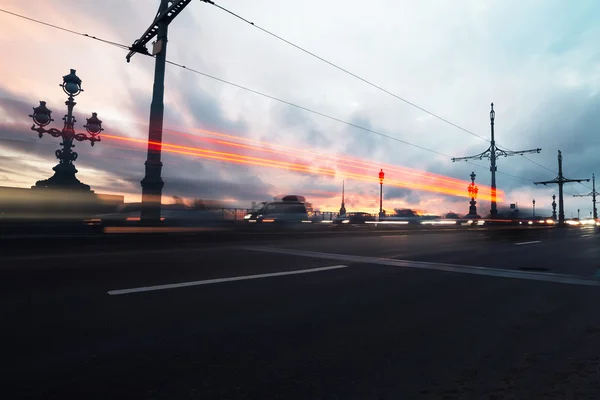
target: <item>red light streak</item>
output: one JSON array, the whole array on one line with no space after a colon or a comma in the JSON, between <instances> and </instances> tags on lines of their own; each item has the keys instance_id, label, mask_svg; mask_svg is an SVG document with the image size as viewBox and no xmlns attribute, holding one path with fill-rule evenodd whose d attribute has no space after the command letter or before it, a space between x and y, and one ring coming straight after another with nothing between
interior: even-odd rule
<instances>
[{"instance_id":1,"label":"red light streak","mask_svg":"<svg viewBox=\"0 0 600 400\"><path fill-rule=\"evenodd\" d=\"M320 153L311 150L307 150L269 143L257 140L239 137L233 135L199 129L193 129L202 134L233 139L238 141L254 143L264 146L268 146L267 148L207 138L201 138L197 135L173 130L169 130L169 132L184 136L190 136L194 138L219 144L244 148L272 153L279 155L287 154L298 158L298 153L302 153L312 157L318 156L321 159L327 159L344 161L338 165L346 166L350 168L357 169L361 166L369 168L363 170L370 170L376 172L381 168L394 172L398 172L404 175L409 175L419 179L423 179L434 180L452 187L459 192L470 183L469 182L453 178L422 171L418 171L413 169L386 164L376 164L363 160ZM484 185L479 187L479 197L484 199L491 196L491 188ZM279 151L272 150L271 148L279 149Z\"/></svg>"},{"instance_id":2,"label":"red light streak","mask_svg":"<svg viewBox=\"0 0 600 400\"><path fill-rule=\"evenodd\" d=\"M320 167L315 167L310 165L251 156L202 148L165 143L150 142L149 145L157 147L162 146L162 150L171 153L194 156L203 158L229 162L237 164L253 165L334 177L340 174L352 179L369 182L378 182L378 178L371 174L362 174L343 169L336 169ZM420 182L413 182L390 178L386 178L384 184L391 186L422 190L462 197L468 197L468 192L462 188L462 181L460 189L456 188L441 186ZM149 144L146 140L103 134L103 138L117 140L144 145ZM359 169L355 165L343 163L339 165L348 167L352 169ZM480 199L491 200L491 196L484 194L479 196ZM222 142L226 145L230 145L230 142ZM257 146L247 146L253 149ZM500 195L497 201L501 201ZM265 149L257 149L262 151Z\"/></svg>"}]
</instances>

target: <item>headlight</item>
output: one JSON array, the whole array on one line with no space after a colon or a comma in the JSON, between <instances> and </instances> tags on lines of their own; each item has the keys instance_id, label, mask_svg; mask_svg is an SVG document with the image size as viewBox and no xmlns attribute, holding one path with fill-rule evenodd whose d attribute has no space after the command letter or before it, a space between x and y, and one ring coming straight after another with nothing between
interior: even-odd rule
<instances>
[{"instance_id":1,"label":"headlight","mask_svg":"<svg viewBox=\"0 0 600 400\"><path fill-rule=\"evenodd\" d=\"M244 219L247 220L251 218L251 214L248 214L244 216Z\"/></svg>"},{"instance_id":2,"label":"headlight","mask_svg":"<svg viewBox=\"0 0 600 400\"><path fill-rule=\"evenodd\" d=\"M346 219L347 220L344 220L341 222L345 224L350 222L350 220Z\"/></svg>"}]
</instances>

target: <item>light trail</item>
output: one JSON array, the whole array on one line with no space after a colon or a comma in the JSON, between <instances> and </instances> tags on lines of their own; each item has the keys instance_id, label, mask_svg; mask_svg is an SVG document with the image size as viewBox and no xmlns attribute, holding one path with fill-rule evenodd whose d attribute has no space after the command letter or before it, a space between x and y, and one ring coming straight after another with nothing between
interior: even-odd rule
<instances>
[{"instance_id":1,"label":"light trail","mask_svg":"<svg viewBox=\"0 0 600 400\"><path fill-rule=\"evenodd\" d=\"M166 143L151 142L149 143L145 140L112 135L108 134L103 134L103 138L112 139L131 143L161 147L163 151L177 154L188 155L209 159L229 162L233 163L269 167L306 173L334 177L340 174L352 179L373 183L379 181L376 176L360 174L344 170L338 170L330 168L316 167L309 165L250 156L207 149ZM463 190L459 190L418 182L411 182L390 178L386 178L385 185L414 189L416 189L462 197L468 197L468 193ZM487 199L488 196L480 196L485 200L491 200L491 196Z\"/></svg>"},{"instance_id":2,"label":"light trail","mask_svg":"<svg viewBox=\"0 0 600 400\"><path fill-rule=\"evenodd\" d=\"M398 172L404 175L411 175L418 179L426 179L441 182L458 191L465 190L470 182L426 172L413 170L413 169L386 164L375 164L362 160L345 157L336 156L298 148L293 148L281 145L267 143L258 140L243 138L232 135L215 132L199 129L193 129L203 134L234 139L234 140L253 143L257 143L263 146L268 146L279 149L279 152L269 148L224 141L214 140L214 143L218 143L224 145L233 146L272 153L279 155L283 154L287 154L298 158L298 153L302 153L314 158L316 156L336 160L340 160L344 162L342 165L355 169L359 169L358 165L369 168L372 172L377 173L381 167L387 171ZM491 199L491 187L485 186L479 186L479 194L482 199L489 196ZM210 138L203 138L197 135L174 130L170 129L169 131L178 135L187 136L206 141L210 141Z\"/></svg>"}]
</instances>

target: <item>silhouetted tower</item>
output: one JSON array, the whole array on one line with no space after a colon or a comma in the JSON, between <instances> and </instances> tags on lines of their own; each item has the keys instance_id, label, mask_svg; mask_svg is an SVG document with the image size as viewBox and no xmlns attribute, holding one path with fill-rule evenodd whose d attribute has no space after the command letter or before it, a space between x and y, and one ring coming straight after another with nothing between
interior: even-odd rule
<instances>
[{"instance_id":1,"label":"silhouetted tower","mask_svg":"<svg viewBox=\"0 0 600 400\"><path fill-rule=\"evenodd\" d=\"M340 216L346 214L345 201L345 183L343 180L342 194L341 209L340 207L339 214Z\"/></svg>"},{"instance_id":2,"label":"silhouetted tower","mask_svg":"<svg viewBox=\"0 0 600 400\"><path fill-rule=\"evenodd\" d=\"M545 185L550 184L557 184L559 188L559 213L558 217L559 225L564 225L565 216L564 213L564 204L563 187L564 183L578 182L582 182L584 181L589 182L589 179L568 179L564 178L563 173L562 162L563 160L561 151L559 149L558 154L558 176L554 179L550 181L534 182L535 185L541 184Z\"/></svg>"},{"instance_id":3,"label":"silhouetted tower","mask_svg":"<svg viewBox=\"0 0 600 400\"><path fill-rule=\"evenodd\" d=\"M596 195L598 194L595 189L595 174L593 174L592 177L592 184L593 184L591 193L584 195L574 195L574 197L586 197L590 196L592 197L593 209L593 218L596 219L598 218L597 210L596 205Z\"/></svg>"}]
</instances>

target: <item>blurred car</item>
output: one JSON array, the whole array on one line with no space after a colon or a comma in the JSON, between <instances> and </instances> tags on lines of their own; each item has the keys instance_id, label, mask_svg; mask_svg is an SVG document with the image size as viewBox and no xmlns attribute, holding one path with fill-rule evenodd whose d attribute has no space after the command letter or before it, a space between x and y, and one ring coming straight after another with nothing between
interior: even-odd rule
<instances>
[{"instance_id":1,"label":"blurred car","mask_svg":"<svg viewBox=\"0 0 600 400\"><path fill-rule=\"evenodd\" d=\"M409 209L394 209L394 213L389 215L386 214L384 217L379 218L379 221L385 223L391 223L414 224L420 224L424 220L419 213L413 210Z\"/></svg>"},{"instance_id":2,"label":"blurred car","mask_svg":"<svg viewBox=\"0 0 600 400\"><path fill-rule=\"evenodd\" d=\"M336 225L348 224L349 225L360 224L364 224L370 221L375 221L376 219L374 215L364 212L351 212L337 217L333 220L333 224Z\"/></svg>"},{"instance_id":3,"label":"blurred car","mask_svg":"<svg viewBox=\"0 0 600 400\"><path fill-rule=\"evenodd\" d=\"M528 217L524 218L520 221L519 221L521 225L537 226L548 225L553 225L555 221L553 219L545 217L535 216L537 217Z\"/></svg>"},{"instance_id":4,"label":"blurred car","mask_svg":"<svg viewBox=\"0 0 600 400\"><path fill-rule=\"evenodd\" d=\"M193 209L161 209L160 222L162 226L186 227L209 226L213 226L219 224L222 220L221 216L217 213L209 210ZM89 226L108 227L113 227L134 226L139 225L141 214L140 210L126 212L103 214L97 215L85 221Z\"/></svg>"},{"instance_id":5,"label":"blurred car","mask_svg":"<svg viewBox=\"0 0 600 400\"><path fill-rule=\"evenodd\" d=\"M307 209L304 203L299 201L277 201L267 203L259 209L251 212L244 216L244 220L248 223L310 223Z\"/></svg>"}]
</instances>

